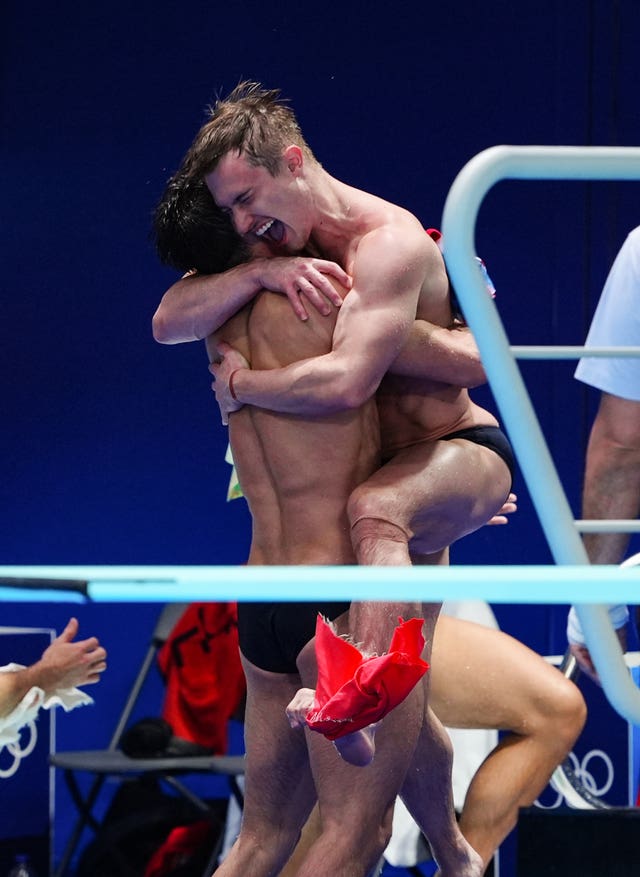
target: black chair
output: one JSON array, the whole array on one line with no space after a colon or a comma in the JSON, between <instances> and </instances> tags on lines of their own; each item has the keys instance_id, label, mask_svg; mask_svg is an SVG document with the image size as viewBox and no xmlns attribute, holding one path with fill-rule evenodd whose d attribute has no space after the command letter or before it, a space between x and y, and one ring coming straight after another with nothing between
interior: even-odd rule
<instances>
[{"instance_id":1,"label":"black chair","mask_svg":"<svg viewBox=\"0 0 640 877\"><path fill-rule=\"evenodd\" d=\"M236 779L244 773L244 756L183 755L167 757L131 758L122 751L121 743L135 705L160 648L164 644L187 604L166 604L160 614L143 661L119 718L107 749L55 753L50 756L50 765L63 771L65 780L78 813L78 817L65 848L61 861L54 873L54 877L64 877L67 873L73 856L87 826L97 835L101 825L93 813L106 780L111 778L121 782L142 776L155 779L164 784L202 816L214 816L211 805L186 785L182 778L190 774L205 774L227 777L229 791L242 807L244 797ZM139 877L139 873L127 863L125 855L115 847L112 851L122 873ZM209 858L203 877L208 877L214 869L223 839L222 832ZM81 791L76 775L82 772L95 775L86 794Z\"/></svg>"}]
</instances>

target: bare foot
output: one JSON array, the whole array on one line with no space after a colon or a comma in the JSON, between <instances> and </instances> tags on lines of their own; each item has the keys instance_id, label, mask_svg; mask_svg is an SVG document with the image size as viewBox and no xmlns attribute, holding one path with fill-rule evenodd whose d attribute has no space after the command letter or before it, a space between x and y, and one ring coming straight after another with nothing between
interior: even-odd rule
<instances>
[{"instance_id":1,"label":"bare foot","mask_svg":"<svg viewBox=\"0 0 640 877\"><path fill-rule=\"evenodd\" d=\"M344 735L333 741L334 746L343 760L352 765L361 767L370 764L375 754L375 731L380 723L375 723L353 733ZM294 729L306 727L306 717L309 711L313 708L315 699L315 690L303 688L298 690L286 709L286 713L290 726Z\"/></svg>"}]
</instances>

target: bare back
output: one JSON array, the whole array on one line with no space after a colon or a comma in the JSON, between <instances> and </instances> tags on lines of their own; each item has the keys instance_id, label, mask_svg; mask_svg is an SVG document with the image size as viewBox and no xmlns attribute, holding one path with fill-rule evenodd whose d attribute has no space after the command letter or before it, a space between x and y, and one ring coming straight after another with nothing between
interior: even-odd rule
<instances>
[{"instance_id":1,"label":"bare back","mask_svg":"<svg viewBox=\"0 0 640 877\"><path fill-rule=\"evenodd\" d=\"M250 508L253 522L252 543L249 562L253 564L355 564L346 512L347 500L353 488L365 480L379 465L379 429L375 402L371 400L358 409L323 417L306 418L245 406L229 417L229 436L239 481ZM243 353L254 368L267 369L326 353L330 349L336 314L326 317L313 312L305 323L298 320L284 296L264 291L246 308L228 322L217 334L215 340L225 340ZM212 337L206 345L212 357Z\"/></svg>"}]
</instances>

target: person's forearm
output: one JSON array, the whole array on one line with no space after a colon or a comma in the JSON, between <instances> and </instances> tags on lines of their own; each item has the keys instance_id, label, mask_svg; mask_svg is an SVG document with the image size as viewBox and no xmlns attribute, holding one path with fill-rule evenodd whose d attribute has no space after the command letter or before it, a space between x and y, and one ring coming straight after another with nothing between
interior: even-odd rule
<instances>
[{"instance_id":1,"label":"person's forearm","mask_svg":"<svg viewBox=\"0 0 640 877\"><path fill-rule=\"evenodd\" d=\"M14 710L33 686L39 686L38 675L32 667L28 667L23 669L12 671L5 671L0 673L0 717L4 717Z\"/></svg>"},{"instance_id":2,"label":"person's forearm","mask_svg":"<svg viewBox=\"0 0 640 877\"><path fill-rule=\"evenodd\" d=\"M262 289L261 267L264 260L258 259L251 262L240 265L222 274L205 276L191 275L183 278L171 286L164 295L152 321L154 339L160 343L171 344L201 340L218 329Z\"/></svg>"},{"instance_id":3,"label":"person's forearm","mask_svg":"<svg viewBox=\"0 0 640 877\"><path fill-rule=\"evenodd\" d=\"M239 402L275 411L306 416L326 415L358 407L374 394L383 375L363 373L361 378L349 369L345 359L333 353L297 362L287 367L268 370L239 369L232 374L232 395Z\"/></svg>"},{"instance_id":4,"label":"person's forearm","mask_svg":"<svg viewBox=\"0 0 640 877\"><path fill-rule=\"evenodd\" d=\"M402 252L403 238L393 252L393 258L382 258L379 252L390 244L387 232L378 235L371 233L365 243L361 242L352 270L353 283L338 313L333 331L332 352L280 368L266 371L252 370L236 364L237 360L224 345L217 345L221 362L213 362L210 368L216 380L216 396L225 422L226 416L245 404L280 412L307 416L322 415L357 408L374 395L383 377L407 340L413 324L427 260L418 245L418 255ZM419 232L419 245L428 240Z\"/></svg>"},{"instance_id":5,"label":"person's forearm","mask_svg":"<svg viewBox=\"0 0 640 877\"><path fill-rule=\"evenodd\" d=\"M637 517L640 505L640 448L630 448L621 446L609 438L602 436L592 436L589 447L585 472L582 513L583 519L633 519ZM629 533L595 533L584 535L584 542L591 564L616 564L621 562L629 542Z\"/></svg>"},{"instance_id":6,"label":"person's forearm","mask_svg":"<svg viewBox=\"0 0 640 877\"><path fill-rule=\"evenodd\" d=\"M465 327L446 328L421 320L416 320L412 328L408 340L391 366L390 371L395 374L453 384L457 386L469 388L481 385L486 382L486 377L477 346L470 330Z\"/></svg>"}]
</instances>

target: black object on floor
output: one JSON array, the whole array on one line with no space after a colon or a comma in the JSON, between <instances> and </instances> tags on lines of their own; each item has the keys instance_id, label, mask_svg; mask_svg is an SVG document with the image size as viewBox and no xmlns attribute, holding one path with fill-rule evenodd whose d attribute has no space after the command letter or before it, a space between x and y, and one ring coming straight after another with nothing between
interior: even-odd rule
<instances>
[{"instance_id":1,"label":"black object on floor","mask_svg":"<svg viewBox=\"0 0 640 877\"><path fill-rule=\"evenodd\" d=\"M608 810L581 810L567 809L543 810L534 807L521 810L518 824L517 877L602 877L608 873L619 877L637 877L639 872L640 850L640 810L635 808L612 808Z\"/></svg>"}]
</instances>

